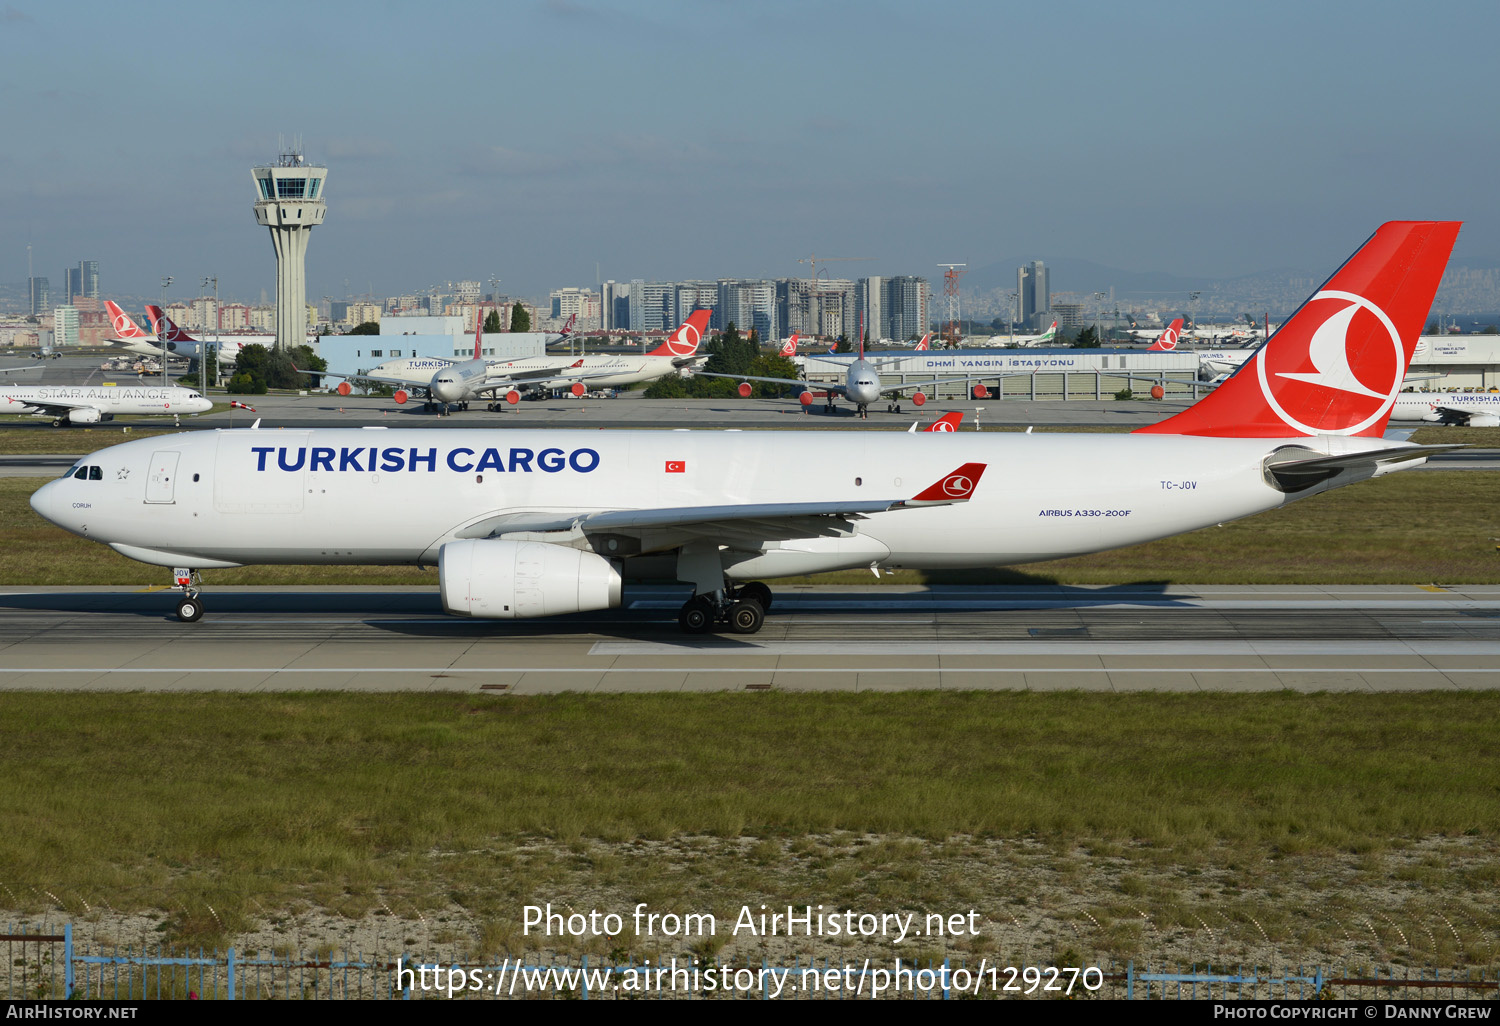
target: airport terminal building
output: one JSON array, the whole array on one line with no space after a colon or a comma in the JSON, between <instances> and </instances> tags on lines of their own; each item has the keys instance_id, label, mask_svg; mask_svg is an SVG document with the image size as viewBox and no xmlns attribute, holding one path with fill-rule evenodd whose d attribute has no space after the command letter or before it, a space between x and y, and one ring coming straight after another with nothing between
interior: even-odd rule
<instances>
[{"instance_id":1,"label":"airport terminal building","mask_svg":"<svg viewBox=\"0 0 1500 1026\"><path fill-rule=\"evenodd\" d=\"M459 316L387 317L380 322L381 334L325 336L319 340L318 353L327 363L328 373L343 375L366 373L387 360L415 356L463 361L473 358L474 336L464 328L464 318ZM483 335L481 356L495 361L544 356L547 334L538 332L504 332Z\"/></svg>"},{"instance_id":2,"label":"airport terminal building","mask_svg":"<svg viewBox=\"0 0 1500 1026\"><path fill-rule=\"evenodd\" d=\"M1226 354L1222 349L1198 350L1181 347L1169 352L1123 349L1034 348L870 351L866 354L886 383L897 384L973 375L999 398L1049 400L1072 399L1107 399L1126 388L1140 394L1160 384L1167 398L1192 401L1202 397L1208 384L1225 369L1205 366L1202 356ZM1421 336L1415 350L1409 372L1412 389L1435 391L1500 388L1500 335ZM809 381L821 384L842 381L853 354L809 355L798 357ZM936 387L934 397L959 399L972 387L956 382Z\"/></svg>"}]
</instances>

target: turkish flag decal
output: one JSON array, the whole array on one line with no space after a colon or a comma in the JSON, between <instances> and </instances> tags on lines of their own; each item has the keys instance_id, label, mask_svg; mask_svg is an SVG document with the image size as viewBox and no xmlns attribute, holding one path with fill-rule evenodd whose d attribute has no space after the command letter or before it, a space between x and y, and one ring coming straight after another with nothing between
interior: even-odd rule
<instances>
[{"instance_id":1,"label":"turkish flag decal","mask_svg":"<svg viewBox=\"0 0 1500 1026\"><path fill-rule=\"evenodd\" d=\"M685 473L686 468L685 461L672 461L670 460L665 462L665 473Z\"/></svg>"}]
</instances>

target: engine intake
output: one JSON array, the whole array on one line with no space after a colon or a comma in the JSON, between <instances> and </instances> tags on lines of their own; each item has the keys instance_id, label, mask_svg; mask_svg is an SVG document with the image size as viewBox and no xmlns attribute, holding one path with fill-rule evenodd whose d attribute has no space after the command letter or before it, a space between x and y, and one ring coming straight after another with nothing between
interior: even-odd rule
<instances>
[{"instance_id":1,"label":"engine intake","mask_svg":"<svg viewBox=\"0 0 1500 1026\"><path fill-rule=\"evenodd\" d=\"M66 419L72 424L95 424L102 421L102 413L97 409L91 408L76 408L69 411Z\"/></svg>"},{"instance_id":2,"label":"engine intake","mask_svg":"<svg viewBox=\"0 0 1500 1026\"><path fill-rule=\"evenodd\" d=\"M482 618L528 618L613 608L621 603L621 576L616 564L594 553L541 542L521 542L498 539L449 541L439 551L440 592L444 608L450 614Z\"/></svg>"}]
</instances>

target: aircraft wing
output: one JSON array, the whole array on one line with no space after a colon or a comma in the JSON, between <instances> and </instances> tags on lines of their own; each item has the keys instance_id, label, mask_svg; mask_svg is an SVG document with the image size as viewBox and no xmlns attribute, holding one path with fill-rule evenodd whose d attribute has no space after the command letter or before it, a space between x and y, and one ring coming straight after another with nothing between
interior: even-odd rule
<instances>
[{"instance_id":1,"label":"aircraft wing","mask_svg":"<svg viewBox=\"0 0 1500 1026\"><path fill-rule=\"evenodd\" d=\"M562 513L501 514L478 522L458 532L459 539L506 537L591 548L593 538L635 539L639 552L662 551L702 538L749 549L760 549L770 542L813 537L838 537L856 534L854 522L875 513L968 501L988 465L980 463L965 463L913 497L819 502L761 503Z\"/></svg>"},{"instance_id":2,"label":"aircraft wing","mask_svg":"<svg viewBox=\"0 0 1500 1026\"><path fill-rule=\"evenodd\" d=\"M538 372L522 374L504 378L489 379L483 384L472 388L476 394L491 394L520 386L531 388L559 388L596 378L615 376L620 372L616 369L605 369L581 371L570 373L558 373L569 368L556 368Z\"/></svg>"},{"instance_id":3,"label":"aircraft wing","mask_svg":"<svg viewBox=\"0 0 1500 1026\"><path fill-rule=\"evenodd\" d=\"M0 407L0 413L42 412L49 416L63 416L74 409L97 409L92 403L49 400L25 399L5 396L6 404Z\"/></svg>"},{"instance_id":4,"label":"aircraft wing","mask_svg":"<svg viewBox=\"0 0 1500 1026\"><path fill-rule=\"evenodd\" d=\"M845 394L846 388L845 384L833 383L826 384L810 382L802 379L789 379L744 375L735 375L712 372L699 371L696 376L720 378L742 381L751 381L799 386L812 390L828 392L841 395Z\"/></svg>"},{"instance_id":5,"label":"aircraft wing","mask_svg":"<svg viewBox=\"0 0 1500 1026\"><path fill-rule=\"evenodd\" d=\"M905 383L896 385L882 385L881 393L897 393L927 388L946 383L967 382L993 379L1011 376L1029 376L1031 372L1008 372L1000 374L971 375L967 376Z\"/></svg>"},{"instance_id":6,"label":"aircraft wing","mask_svg":"<svg viewBox=\"0 0 1500 1026\"><path fill-rule=\"evenodd\" d=\"M1432 410L1442 416L1445 423L1452 423L1467 424L1471 417L1478 416L1494 416L1497 411L1493 408L1487 408L1474 407L1451 404L1437 404L1432 406Z\"/></svg>"}]
</instances>

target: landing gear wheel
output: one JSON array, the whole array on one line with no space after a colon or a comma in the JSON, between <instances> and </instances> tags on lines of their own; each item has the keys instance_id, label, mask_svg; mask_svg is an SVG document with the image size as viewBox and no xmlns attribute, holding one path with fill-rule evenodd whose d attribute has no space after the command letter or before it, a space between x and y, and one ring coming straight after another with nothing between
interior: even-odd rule
<instances>
[{"instance_id":1,"label":"landing gear wheel","mask_svg":"<svg viewBox=\"0 0 1500 1026\"><path fill-rule=\"evenodd\" d=\"M177 617L182 622L188 623L197 622L202 616L204 611L202 603L196 595L186 596L179 601L177 608Z\"/></svg>"},{"instance_id":2,"label":"landing gear wheel","mask_svg":"<svg viewBox=\"0 0 1500 1026\"><path fill-rule=\"evenodd\" d=\"M753 597L739 600L730 609L729 624L733 633L746 635L757 633L763 625L765 616L764 608Z\"/></svg>"},{"instance_id":3,"label":"landing gear wheel","mask_svg":"<svg viewBox=\"0 0 1500 1026\"><path fill-rule=\"evenodd\" d=\"M64 426L66 422L63 418L57 418L52 421L52 426L55 428L60 428Z\"/></svg>"},{"instance_id":4,"label":"landing gear wheel","mask_svg":"<svg viewBox=\"0 0 1500 1026\"><path fill-rule=\"evenodd\" d=\"M772 593L768 586L761 582L750 582L740 587L737 597L742 600L753 599L760 605L763 611L770 611L772 604Z\"/></svg>"},{"instance_id":5,"label":"landing gear wheel","mask_svg":"<svg viewBox=\"0 0 1500 1026\"><path fill-rule=\"evenodd\" d=\"M679 615L679 623L683 631L690 634L705 634L710 632L714 626L715 612L712 601L704 596L697 596L684 603Z\"/></svg>"}]
</instances>

